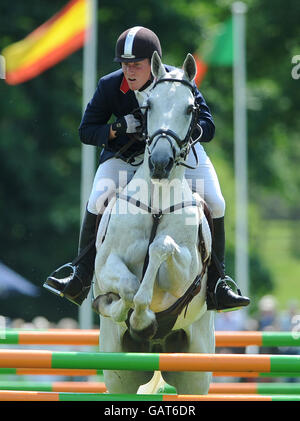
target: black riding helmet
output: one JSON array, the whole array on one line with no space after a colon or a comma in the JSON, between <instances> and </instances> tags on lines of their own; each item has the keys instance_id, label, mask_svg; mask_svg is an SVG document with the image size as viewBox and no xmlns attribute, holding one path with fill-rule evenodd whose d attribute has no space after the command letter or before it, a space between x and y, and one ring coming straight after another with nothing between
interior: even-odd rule
<instances>
[{"instance_id":1,"label":"black riding helmet","mask_svg":"<svg viewBox=\"0 0 300 421\"><path fill-rule=\"evenodd\" d=\"M137 26L129 29L123 32L119 37L116 44L115 51L115 55L114 62L135 62L140 61L146 58L151 59L153 52L157 51L160 57L162 57L162 52L160 42L156 34L151 30L141 26Z\"/></svg>"}]
</instances>

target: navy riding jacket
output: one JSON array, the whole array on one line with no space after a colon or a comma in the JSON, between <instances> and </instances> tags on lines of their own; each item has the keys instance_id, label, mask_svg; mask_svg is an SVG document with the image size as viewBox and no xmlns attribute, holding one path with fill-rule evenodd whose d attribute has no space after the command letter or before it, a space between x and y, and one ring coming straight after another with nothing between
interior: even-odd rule
<instances>
[{"instance_id":1,"label":"navy riding jacket","mask_svg":"<svg viewBox=\"0 0 300 421\"><path fill-rule=\"evenodd\" d=\"M100 159L101 163L112 157L130 140L129 136L125 135L118 136L113 139L109 139L110 127L109 122L112 116L119 118L131 113L135 109L140 107L133 91L129 89L127 82L121 69L104 76L100 79L94 96L88 104L84 113L79 129L80 140L85 144L97 146L102 148ZM201 93L196 89L196 100L200 107L200 112L199 123L204 131L200 142L208 142L213 138L215 130L214 122L209 109ZM140 153L144 152L145 145L144 141L136 141L123 154L123 158L126 159L134 154ZM175 67L165 65L166 71L171 71Z\"/></svg>"}]
</instances>

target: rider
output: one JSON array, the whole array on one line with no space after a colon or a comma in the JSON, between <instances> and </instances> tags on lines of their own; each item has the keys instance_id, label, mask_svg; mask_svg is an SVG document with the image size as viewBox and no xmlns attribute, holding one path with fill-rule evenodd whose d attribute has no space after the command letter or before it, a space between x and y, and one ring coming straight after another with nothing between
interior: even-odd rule
<instances>
[{"instance_id":1,"label":"rider","mask_svg":"<svg viewBox=\"0 0 300 421\"><path fill-rule=\"evenodd\" d=\"M137 167L132 165L135 158L143 155L145 144L137 135L141 124L134 111L143 103L154 83L150 62L153 52L157 51L160 57L162 56L160 41L154 32L144 27L137 26L126 30L119 37L116 44L114 61L121 64L122 68L103 77L99 81L95 94L87 106L79 128L80 139L83 143L102 147L99 166L94 181L81 229L79 241L79 257L73 261L73 273L66 278L60 279L53 275L49 276L44 284L45 287L80 306L87 296L92 282L96 250L95 245L97 216L102 214L108 201L114 194L117 188L125 186L133 176ZM197 180L204 180L204 192L199 192L204 198L210 209L213 221L213 249L221 266L216 265L213 259L208 270L207 293L207 306L209 310L227 310L246 306L251 302L248 298L234 292L227 283L232 279L224 275L225 245L224 218L225 204L214 168L202 145L198 141L196 148L199 164L196 169L186 169L185 175L193 191L197 191ZM196 100L200 107L199 123L203 131L201 142L209 142L214 136L215 127L208 107L201 93L196 89ZM108 123L113 114L116 118L115 123ZM193 157L190 153L187 161L192 163ZM166 71L172 70L171 66L165 65ZM119 177L120 171L127 177Z\"/></svg>"}]
</instances>

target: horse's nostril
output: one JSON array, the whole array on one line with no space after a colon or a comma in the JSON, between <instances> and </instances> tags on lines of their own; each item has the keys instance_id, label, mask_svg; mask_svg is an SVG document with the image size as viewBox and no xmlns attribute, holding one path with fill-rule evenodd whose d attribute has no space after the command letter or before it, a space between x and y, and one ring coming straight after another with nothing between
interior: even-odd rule
<instances>
[{"instance_id":1,"label":"horse's nostril","mask_svg":"<svg viewBox=\"0 0 300 421\"><path fill-rule=\"evenodd\" d=\"M165 169L169 172L171 170L174 163L174 162L173 158L170 158L168 163Z\"/></svg>"},{"instance_id":2,"label":"horse's nostril","mask_svg":"<svg viewBox=\"0 0 300 421\"><path fill-rule=\"evenodd\" d=\"M168 178L169 176L170 171L171 171L174 164L174 159L172 156L164 157L160 156L158 153L154 152L150 157L149 155L148 163L151 176L151 177L161 179Z\"/></svg>"},{"instance_id":3,"label":"horse's nostril","mask_svg":"<svg viewBox=\"0 0 300 421\"><path fill-rule=\"evenodd\" d=\"M149 169L152 171L154 167L154 165L150 156L148 161Z\"/></svg>"}]
</instances>

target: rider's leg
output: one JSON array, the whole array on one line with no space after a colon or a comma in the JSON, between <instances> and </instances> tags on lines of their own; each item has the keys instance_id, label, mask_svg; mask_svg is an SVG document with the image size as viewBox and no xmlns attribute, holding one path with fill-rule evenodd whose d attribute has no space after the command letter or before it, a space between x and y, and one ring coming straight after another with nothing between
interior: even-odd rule
<instances>
[{"instance_id":1,"label":"rider's leg","mask_svg":"<svg viewBox=\"0 0 300 421\"><path fill-rule=\"evenodd\" d=\"M201 145L197 143L196 148L199 161L199 166L193 170L186 170L186 177L193 191L198 192L200 196L204 198L210 209L213 222L213 228L214 232L212 245L215 255L220 263L223 272L225 275L225 230L224 225L225 203L224 199L222 195L217 175L213 166ZM208 309L225 310L238 308L243 306L247 306L250 302L249 298L243 296L234 292L225 281L233 281L228 276L221 275L213 260L208 270L207 289L207 305ZM189 156L188 161L192 165L195 163L193 157Z\"/></svg>"},{"instance_id":2,"label":"rider's leg","mask_svg":"<svg viewBox=\"0 0 300 421\"><path fill-rule=\"evenodd\" d=\"M63 279L59 279L53 275L48 277L43 286L56 294L63 296L75 304L80 305L87 296L91 285L93 275L96 252L95 242L96 240L96 223L97 215L101 216L107 203L114 195L118 187L124 187L133 176L135 168L119 159L110 159L99 166L95 176L92 190L81 229L79 244L79 255L90 244L89 250L82 257L73 267L73 273L69 276Z\"/></svg>"},{"instance_id":3,"label":"rider's leg","mask_svg":"<svg viewBox=\"0 0 300 421\"><path fill-rule=\"evenodd\" d=\"M85 214L81 228L79 240L78 255L80 255L87 246L88 249L82 256L78 263L74 265L72 274L65 278L60 279L53 275L48 277L44 284L44 287L53 291L66 298L75 304L80 305L87 296L90 289L93 273L94 262L96 253L95 243L96 233L96 222L97 216L86 209Z\"/></svg>"},{"instance_id":4,"label":"rider's leg","mask_svg":"<svg viewBox=\"0 0 300 421\"><path fill-rule=\"evenodd\" d=\"M233 280L226 275L225 274L225 240L224 217L213 218L213 236L212 247L217 258L220 263L222 274L216 265L216 264L213 258L208 269L207 290L207 306L208 310L213 310L215 309L220 311L224 310L235 309L246 306L250 303L249 298L236 293L230 288L230 284Z\"/></svg>"}]
</instances>

